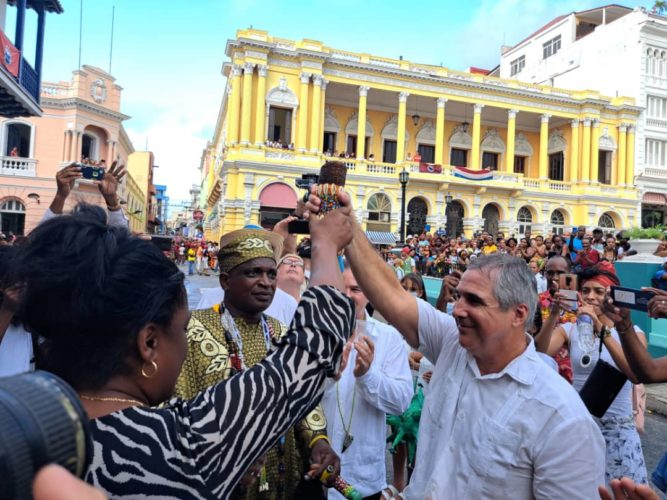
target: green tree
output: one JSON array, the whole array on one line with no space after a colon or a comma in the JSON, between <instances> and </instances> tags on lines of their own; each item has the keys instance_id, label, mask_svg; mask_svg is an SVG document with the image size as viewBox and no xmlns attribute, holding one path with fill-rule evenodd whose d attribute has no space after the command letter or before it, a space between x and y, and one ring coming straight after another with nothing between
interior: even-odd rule
<instances>
[{"instance_id":1,"label":"green tree","mask_svg":"<svg viewBox=\"0 0 667 500\"><path fill-rule=\"evenodd\" d=\"M654 3L652 10L655 13L660 15L664 15L667 11L667 1L661 0L656 0Z\"/></svg>"}]
</instances>

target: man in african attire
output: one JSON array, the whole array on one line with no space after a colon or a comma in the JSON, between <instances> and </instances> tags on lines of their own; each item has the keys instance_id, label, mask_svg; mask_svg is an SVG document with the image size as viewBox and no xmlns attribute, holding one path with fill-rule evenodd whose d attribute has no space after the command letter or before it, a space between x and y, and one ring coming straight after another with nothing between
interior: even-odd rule
<instances>
[{"instance_id":1,"label":"man in african attire","mask_svg":"<svg viewBox=\"0 0 667 500\"><path fill-rule=\"evenodd\" d=\"M271 339L286 334L287 326L263 313L272 302L276 286L277 262L282 250L282 236L260 229L240 229L222 237L218 254L221 286L225 292L223 302L211 308L193 311L187 334L188 354L177 383L177 395L189 399L202 390L262 361L272 346ZM317 478L303 483L304 476L309 470L309 461L322 467L333 466L336 475L340 469L339 458L331 448L326 433L326 420L319 405L294 429L290 430L266 456L266 462L257 479L244 493L243 499L256 499L325 498L321 485ZM258 426L271 425L271 422L258 422Z\"/></svg>"}]
</instances>

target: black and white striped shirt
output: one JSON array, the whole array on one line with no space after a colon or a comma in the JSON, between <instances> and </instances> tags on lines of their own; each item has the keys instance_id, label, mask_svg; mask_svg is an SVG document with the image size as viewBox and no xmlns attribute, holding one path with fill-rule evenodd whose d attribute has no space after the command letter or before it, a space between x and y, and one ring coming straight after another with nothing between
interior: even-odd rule
<instances>
[{"instance_id":1,"label":"black and white striped shirt","mask_svg":"<svg viewBox=\"0 0 667 500\"><path fill-rule=\"evenodd\" d=\"M333 287L316 287L305 291L287 335L276 341L277 348L261 362L251 368L200 393L192 400L173 399L164 408L147 408L133 407L91 421L94 450L85 479L114 498L227 498L246 470L321 399L325 377L333 375L341 359L344 344L353 328L354 314L351 301Z\"/></svg>"}]
</instances>

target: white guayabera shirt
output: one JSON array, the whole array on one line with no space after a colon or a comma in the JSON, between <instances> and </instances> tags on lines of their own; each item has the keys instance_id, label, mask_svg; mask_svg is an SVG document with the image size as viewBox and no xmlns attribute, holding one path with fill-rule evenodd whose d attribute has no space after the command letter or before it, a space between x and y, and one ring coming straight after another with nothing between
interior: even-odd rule
<instances>
[{"instance_id":1,"label":"white guayabera shirt","mask_svg":"<svg viewBox=\"0 0 667 500\"><path fill-rule=\"evenodd\" d=\"M456 324L452 317L442 313L423 301L418 301L420 351L436 364L421 417L415 470L405 494L409 500L464 498L468 499L511 498L587 499L598 498L597 486L605 483L605 444L600 431L574 389L561 377L540 359L529 336L526 350L499 373L482 375L473 357L460 346Z\"/></svg>"},{"instance_id":2,"label":"white guayabera shirt","mask_svg":"<svg viewBox=\"0 0 667 500\"><path fill-rule=\"evenodd\" d=\"M341 459L341 476L359 491L363 498L377 493L386 486L386 414L400 415L408 408L413 395L413 384L406 351L400 334L392 327L367 316L367 334L374 344L374 358L367 373L358 378L353 375L357 354L356 349L352 349L346 367L337 383L329 379L321 402L327 421L327 431L332 447ZM354 439L344 453L342 450L347 427ZM343 500L343 496L334 490L328 489L328 499Z\"/></svg>"}]
</instances>

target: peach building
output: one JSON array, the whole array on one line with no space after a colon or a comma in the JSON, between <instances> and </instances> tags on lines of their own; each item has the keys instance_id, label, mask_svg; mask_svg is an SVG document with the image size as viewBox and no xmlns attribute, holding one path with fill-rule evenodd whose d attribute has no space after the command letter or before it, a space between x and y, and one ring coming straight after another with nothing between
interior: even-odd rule
<instances>
[{"instance_id":1,"label":"peach building","mask_svg":"<svg viewBox=\"0 0 667 500\"><path fill-rule=\"evenodd\" d=\"M96 67L84 65L80 70L74 70L71 81L54 83L44 82L41 89L41 105L44 116L36 117L3 119L0 123L0 224L2 233L12 232L17 235L26 234L38 224L56 194L55 175L59 169L71 162L87 158L96 161L105 160L108 167L115 158L126 165L134 148L123 127L123 121L130 117L121 112L121 87L116 84L113 76ZM70 209L79 201L102 205L104 201L92 181L82 180L77 183L65 209ZM128 187L125 181L120 193L121 202L145 211L145 200L127 200L140 192Z\"/></svg>"}]
</instances>

